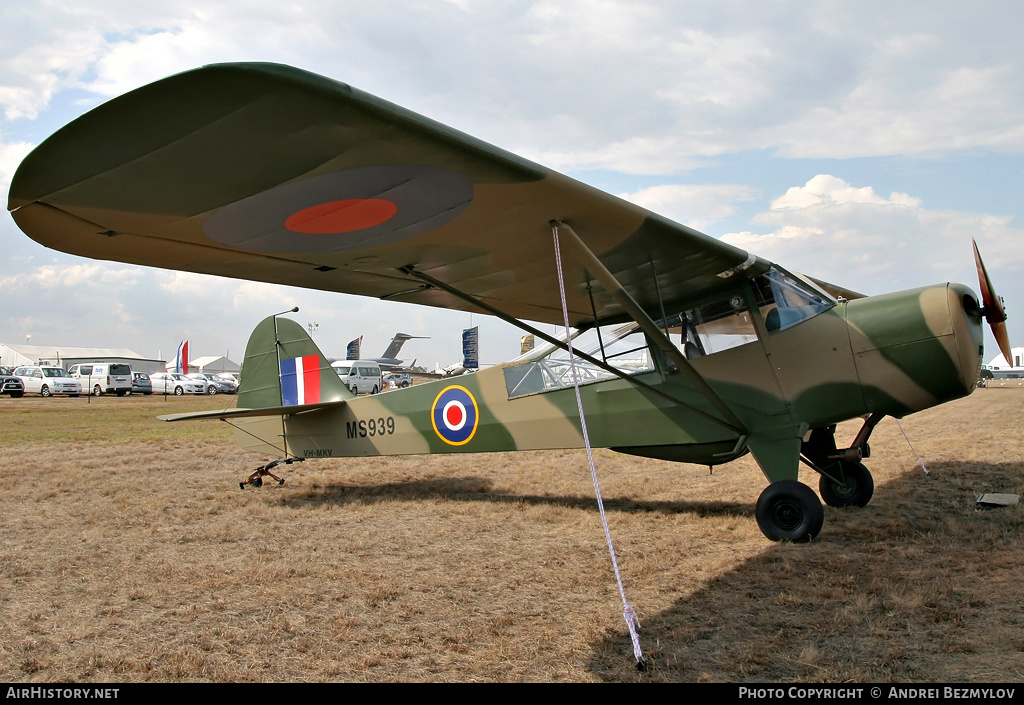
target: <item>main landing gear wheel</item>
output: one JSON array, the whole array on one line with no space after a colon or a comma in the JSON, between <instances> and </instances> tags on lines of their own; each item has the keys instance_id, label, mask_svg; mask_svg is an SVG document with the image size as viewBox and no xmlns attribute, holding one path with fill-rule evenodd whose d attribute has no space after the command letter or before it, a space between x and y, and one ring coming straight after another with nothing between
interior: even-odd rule
<instances>
[{"instance_id":1,"label":"main landing gear wheel","mask_svg":"<svg viewBox=\"0 0 1024 705\"><path fill-rule=\"evenodd\" d=\"M842 461L840 465L841 481L836 481L824 475L820 475L819 490L822 498L827 505L834 507L843 507L852 506L863 507L868 504L873 494L873 479L869 471L862 463Z\"/></svg>"},{"instance_id":2,"label":"main landing gear wheel","mask_svg":"<svg viewBox=\"0 0 1024 705\"><path fill-rule=\"evenodd\" d=\"M777 541L785 540L797 543L806 542L816 537L823 526L824 514L822 504L811 488L795 480L784 480L770 485L761 493L756 506L756 520L763 534L770 540Z\"/></svg>"}]
</instances>

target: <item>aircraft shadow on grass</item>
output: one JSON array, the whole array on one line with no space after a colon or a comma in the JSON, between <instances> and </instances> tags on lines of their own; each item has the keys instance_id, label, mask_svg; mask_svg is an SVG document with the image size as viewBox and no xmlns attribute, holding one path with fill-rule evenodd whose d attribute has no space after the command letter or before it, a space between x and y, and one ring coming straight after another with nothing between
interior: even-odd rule
<instances>
[{"instance_id":1,"label":"aircraft shadow on grass","mask_svg":"<svg viewBox=\"0 0 1024 705\"><path fill-rule=\"evenodd\" d=\"M398 500L407 501L421 501L428 498L438 498L452 501L504 503L522 503L532 505L546 505L591 511L596 509L596 501L593 496L549 495L533 495L493 492L489 480L471 477L455 477L427 480L369 485L350 485L334 484L312 485L312 492L305 496L284 500L285 505L341 505L354 502L369 503ZM622 512L674 514L691 513L700 516L722 516L753 517L753 505L716 501L649 501L602 496L606 510Z\"/></svg>"},{"instance_id":2,"label":"aircraft shadow on grass","mask_svg":"<svg viewBox=\"0 0 1024 705\"><path fill-rule=\"evenodd\" d=\"M644 679L672 681L749 681L900 682L1017 681L1024 667L1024 620L1019 613L1020 557L1024 544L1024 505L985 510L975 509L976 496L988 492L1017 492L1024 474L1024 463L941 462L930 465L931 476L910 472L893 481L865 508L830 509L831 530L810 544L769 544L762 552L675 602L669 610L643 615L643 605L634 604L642 619L641 642L649 668ZM636 680L629 633L624 627L596 645L588 667L598 678L610 681ZM629 561L622 566L628 589Z\"/></svg>"}]
</instances>

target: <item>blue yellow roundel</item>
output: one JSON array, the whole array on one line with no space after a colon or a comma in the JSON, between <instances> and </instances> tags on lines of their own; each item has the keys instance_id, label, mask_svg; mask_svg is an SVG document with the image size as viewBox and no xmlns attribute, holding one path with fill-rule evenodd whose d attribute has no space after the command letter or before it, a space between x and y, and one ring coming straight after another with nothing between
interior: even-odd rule
<instances>
[{"instance_id":1,"label":"blue yellow roundel","mask_svg":"<svg viewBox=\"0 0 1024 705\"><path fill-rule=\"evenodd\" d=\"M434 400L431 410L431 421L436 434L446 443L457 446L466 444L472 439L478 426L479 416L478 407L474 397L466 388L458 385L451 385L442 390Z\"/></svg>"}]
</instances>

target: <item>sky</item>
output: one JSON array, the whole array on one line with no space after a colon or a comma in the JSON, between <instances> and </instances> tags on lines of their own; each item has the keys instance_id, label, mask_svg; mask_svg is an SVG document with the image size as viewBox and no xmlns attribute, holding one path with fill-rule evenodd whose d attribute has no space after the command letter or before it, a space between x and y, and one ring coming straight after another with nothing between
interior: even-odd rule
<instances>
[{"instance_id":1,"label":"sky","mask_svg":"<svg viewBox=\"0 0 1024 705\"><path fill-rule=\"evenodd\" d=\"M556 0L308 1L25 0L0 5L0 186L6 191L22 157L54 131L107 99L180 71L221 61L267 61L289 64L348 83L793 269L869 295L953 280L978 290L970 239L976 238L998 293L1005 298L1012 345L1024 344L1024 57L1020 47L1024 3L1005 1L888 0L884 2ZM180 341L189 338L193 355L226 355L240 362L250 330L265 316L299 306L292 318L307 328L326 355L344 357L345 343L362 335L364 357L380 356L395 331L431 337L409 342L403 354L430 368L461 359L461 329L479 324L481 362L496 363L518 355L520 331L493 318L349 296L80 258L44 248L31 240L5 215L0 218L0 343L129 348L146 357L172 357ZM998 353L987 333L985 360Z\"/></svg>"}]
</instances>

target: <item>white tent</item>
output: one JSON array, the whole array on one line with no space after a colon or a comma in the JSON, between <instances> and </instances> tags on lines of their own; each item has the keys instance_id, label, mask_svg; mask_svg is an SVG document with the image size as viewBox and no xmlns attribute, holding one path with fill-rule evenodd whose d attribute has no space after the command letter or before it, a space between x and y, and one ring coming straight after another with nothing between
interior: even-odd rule
<instances>
[{"instance_id":1,"label":"white tent","mask_svg":"<svg viewBox=\"0 0 1024 705\"><path fill-rule=\"evenodd\" d=\"M1011 349L1012 365L1008 363L1001 353L988 362L983 368L991 372L995 378L1016 377L1024 377L1024 347L1016 347Z\"/></svg>"},{"instance_id":2,"label":"white tent","mask_svg":"<svg viewBox=\"0 0 1024 705\"><path fill-rule=\"evenodd\" d=\"M239 372L240 368L239 364L232 361L228 358L223 356L203 356L188 361L189 372L195 372L213 374ZM169 361L167 364L169 370L174 369L175 361Z\"/></svg>"}]
</instances>

